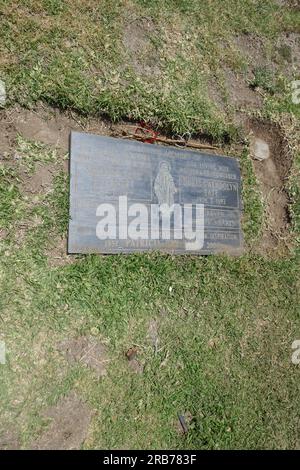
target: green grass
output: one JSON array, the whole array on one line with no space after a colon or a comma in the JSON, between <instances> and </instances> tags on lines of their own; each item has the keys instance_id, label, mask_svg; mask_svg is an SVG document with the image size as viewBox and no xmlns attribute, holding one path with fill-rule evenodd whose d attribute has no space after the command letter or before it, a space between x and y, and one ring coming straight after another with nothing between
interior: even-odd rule
<instances>
[{"instance_id":1,"label":"green grass","mask_svg":"<svg viewBox=\"0 0 300 470\"><path fill-rule=\"evenodd\" d=\"M16 205L20 198L20 194L16 182L16 177L15 173L12 168L0 167L0 201L1 224L1 228L6 228L15 217L18 212L16 209Z\"/></svg>"},{"instance_id":2,"label":"green grass","mask_svg":"<svg viewBox=\"0 0 300 470\"><path fill-rule=\"evenodd\" d=\"M251 87L255 88L260 87L271 94L275 94L275 89L274 80L272 72L265 67L258 67L254 69L254 77L252 81L250 83Z\"/></svg>"},{"instance_id":3,"label":"green grass","mask_svg":"<svg viewBox=\"0 0 300 470\"><path fill-rule=\"evenodd\" d=\"M7 234L0 242L0 336L7 346L7 364L0 366L1 415L7 427L12 426L19 435L21 447L28 448L47 424L42 416L43 410L73 390L88 403L95 415L84 448L175 448L210 449L299 448L299 367L291 363L292 342L300 337L299 298L299 251L296 246L284 257L269 257L246 253L240 258L148 255L112 256L75 256L73 264L51 265L53 251L61 238L66 236L68 220L68 177L63 171L63 161L55 149L18 137L14 150L20 158L10 165L9 161L0 166L0 224ZM278 37L285 31L299 32L299 12L279 8L275 1L222 1L208 2L177 0L78 2L49 0L16 2L0 0L1 15L0 44L0 78L6 81L9 97L8 108L17 104L31 108L38 101L88 115L106 115L114 120L122 117L145 120L172 133L205 133L212 139L230 143L223 151L239 157L243 178L243 229L248 246L254 247L259 243L265 220L264 208L248 149L233 119L236 105L230 102L223 79L227 66L241 77L254 69L250 59L240 52L234 40L237 35L247 34L261 39L269 61L275 58ZM285 76L285 57L272 75L264 68L255 70L252 86L262 89L264 100L262 109L249 109L245 112L280 122L294 122L287 136L295 159L287 185L291 201L292 230L296 243L300 227L299 156L298 142L300 107L291 103L289 83L293 76ZM109 360L106 377L98 380L93 371L78 364L70 366L57 348L61 339L91 334L107 345ZM39 194L25 194L20 175L34 173L38 166L50 164L56 169L51 189ZM149 20L149 40L140 39L142 50L124 47L124 32L135 16ZM145 371L140 375L132 373L123 353L135 344ZM159 341L156 353L148 336L149 321L157 320ZM191 416L188 435L184 436L178 432L177 413ZM208 93L213 85L224 97L223 107L219 108ZM139 32L132 29L127 35L139 37Z\"/></svg>"},{"instance_id":4,"label":"green grass","mask_svg":"<svg viewBox=\"0 0 300 470\"><path fill-rule=\"evenodd\" d=\"M48 147L41 143L28 140L23 138L19 135L17 139L16 145L17 151L21 160L21 165L23 169L29 174L35 173L36 167L36 163L45 164L53 163L57 161L57 154L56 150Z\"/></svg>"},{"instance_id":5,"label":"green grass","mask_svg":"<svg viewBox=\"0 0 300 470\"><path fill-rule=\"evenodd\" d=\"M122 1L102 1L100 5L91 0L83 2L20 1L17 9L14 1L1 0L0 5L3 13L0 34L3 62L1 76L7 84L9 100L29 107L38 100L43 100L52 105L73 109L86 114L106 114L113 119L125 117L150 121L155 125L175 133L191 132L208 134L221 139L231 135L231 124L210 100L207 85L223 66L228 65L237 69L247 66L247 57L237 49L234 39L237 35L246 34L260 35L263 39L270 58L276 53L276 39L283 30L299 30L299 12L290 13L287 9L281 11L274 1L250 1L236 2L231 0L211 2L187 1L133 1L128 4ZM137 17L148 18L150 24L142 41L138 23L133 21ZM283 58L282 70L287 64ZM129 39L126 44L126 30ZM150 64L150 74L146 72ZM262 77L264 84L268 78ZM156 73L151 72L154 65Z\"/></svg>"}]
</instances>

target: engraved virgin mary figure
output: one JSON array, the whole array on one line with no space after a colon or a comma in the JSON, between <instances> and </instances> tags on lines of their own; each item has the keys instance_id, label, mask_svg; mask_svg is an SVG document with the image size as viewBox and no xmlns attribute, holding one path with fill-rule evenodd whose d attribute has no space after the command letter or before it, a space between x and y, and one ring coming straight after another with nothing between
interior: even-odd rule
<instances>
[{"instance_id":1,"label":"engraved virgin mary figure","mask_svg":"<svg viewBox=\"0 0 300 470\"><path fill-rule=\"evenodd\" d=\"M174 203L174 195L177 191L173 178L170 172L170 166L168 162L164 161L160 163L159 170L154 183L154 190L160 206L164 204L168 205L170 208Z\"/></svg>"}]
</instances>

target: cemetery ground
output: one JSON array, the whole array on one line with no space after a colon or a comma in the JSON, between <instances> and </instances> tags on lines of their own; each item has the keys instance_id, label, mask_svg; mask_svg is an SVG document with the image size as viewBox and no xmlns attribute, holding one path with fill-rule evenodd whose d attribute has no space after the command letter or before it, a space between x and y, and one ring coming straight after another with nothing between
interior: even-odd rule
<instances>
[{"instance_id":1,"label":"cemetery ground","mask_svg":"<svg viewBox=\"0 0 300 470\"><path fill-rule=\"evenodd\" d=\"M0 112L0 337L6 344L6 363L0 365L1 424L0 429L0 448L171 449L299 448L299 365L292 363L292 342L300 338L299 293L300 164L299 133L300 104L293 98L292 82L300 78L300 13L297 1L118 0L114 1L0 0L0 79L6 84L7 100ZM242 257L216 256L199 257L152 254L107 256L65 254L68 219L68 133L73 129L120 137L142 120L168 138L190 137L197 142L214 144L220 152L240 159L243 181L245 251ZM259 137L269 144L270 156L264 163L254 159L254 143ZM187 430L180 425L178 415L184 416Z\"/></svg>"}]
</instances>

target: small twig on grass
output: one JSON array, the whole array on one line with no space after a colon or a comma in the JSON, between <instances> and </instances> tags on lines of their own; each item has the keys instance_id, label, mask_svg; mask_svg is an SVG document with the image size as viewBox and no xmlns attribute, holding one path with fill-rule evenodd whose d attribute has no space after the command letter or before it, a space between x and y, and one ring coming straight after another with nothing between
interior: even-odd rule
<instances>
[{"instance_id":1,"label":"small twig on grass","mask_svg":"<svg viewBox=\"0 0 300 470\"><path fill-rule=\"evenodd\" d=\"M157 136L154 140L157 142L159 142L170 145L177 145L177 146L193 148L198 149L209 149L218 150L218 148L214 146L207 144L202 144L194 142L185 141L180 139L171 139ZM123 132L122 138L127 138L134 139L139 141L143 141L145 140L145 136L140 134L132 133L128 133L124 131Z\"/></svg>"},{"instance_id":2,"label":"small twig on grass","mask_svg":"<svg viewBox=\"0 0 300 470\"><path fill-rule=\"evenodd\" d=\"M186 434L188 433L188 429L184 415L178 413L178 417L180 425L181 425L182 431L185 435Z\"/></svg>"}]
</instances>

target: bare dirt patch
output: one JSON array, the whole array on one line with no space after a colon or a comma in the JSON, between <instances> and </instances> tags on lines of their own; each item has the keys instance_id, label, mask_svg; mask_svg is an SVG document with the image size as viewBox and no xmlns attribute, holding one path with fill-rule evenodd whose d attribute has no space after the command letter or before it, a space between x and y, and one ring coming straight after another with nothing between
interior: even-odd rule
<instances>
[{"instance_id":1,"label":"bare dirt patch","mask_svg":"<svg viewBox=\"0 0 300 470\"><path fill-rule=\"evenodd\" d=\"M106 345L102 343L94 337L90 336L82 337L67 339L63 341L58 345L58 349L65 354L67 361L71 364L78 362L93 370L99 378L105 376L107 373L107 366L109 362Z\"/></svg>"},{"instance_id":2,"label":"bare dirt patch","mask_svg":"<svg viewBox=\"0 0 300 470\"><path fill-rule=\"evenodd\" d=\"M50 115L41 109L40 108L39 113L29 110L22 111L18 116L15 122L16 131L24 137L33 140L43 142L43 143L67 150L67 146L70 129L70 118L68 118L56 110Z\"/></svg>"},{"instance_id":3,"label":"bare dirt patch","mask_svg":"<svg viewBox=\"0 0 300 470\"><path fill-rule=\"evenodd\" d=\"M266 209L266 227L261 242L260 250L265 251L280 246L281 242L286 242L289 235L289 226L290 222L289 211L289 197L286 188L286 184L292 164L292 160L290 152L280 127L267 121L252 120L248 123L248 127L250 142L250 151L253 158L254 169L259 182ZM255 145L258 139L269 147L269 151L266 158L260 161L255 158Z\"/></svg>"},{"instance_id":4,"label":"bare dirt patch","mask_svg":"<svg viewBox=\"0 0 300 470\"><path fill-rule=\"evenodd\" d=\"M207 83L207 87L208 95L211 101L214 103L215 107L223 113L227 112L226 111L226 106L225 97L217 83L216 83L212 81Z\"/></svg>"},{"instance_id":5,"label":"bare dirt patch","mask_svg":"<svg viewBox=\"0 0 300 470\"><path fill-rule=\"evenodd\" d=\"M58 237L57 238L51 239L45 253L48 259L48 263L50 267L58 267L74 263L77 260L76 256L67 254L67 238Z\"/></svg>"},{"instance_id":6,"label":"bare dirt patch","mask_svg":"<svg viewBox=\"0 0 300 470\"><path fill-rule=\"evenodd\" d=\"M7 118L7 114L4 110L0 110L0 137L1 135L0 142L0 161L4 160L7 155L10 151L13 145L14 138L12 122L8 119Z\"/></svg>"},{"instance_id":7,"label":"bare dirt patch","mask_svg":"<svg viewBox=\"0 0 300 470\"><path fill-rule=\"evenodd\" d=\"M42 218L37 215L35 215L29 219L22 219L16 223L16 229L15 240L16 246L21 247L25 241L26 237L28 234L29 230L35 228L39 227L43 223Z\"/></svg>"},{"instance_id":8,"label":"bare dirt patch","mask_svg":"<svg viewBox=\"0 0 300 470\"><path fill-rule=\"evenodd\" d=\"M155 319L151 319L149 322L147 334L148 339L150 340L151 344L153 347L155 352L157 352L158 348L159 340L159 325L157 320Z\"/></svg>"},{"instance_id":9,"label":"bare dirt patch","mask_svg":"<svg viewBox=\"0 0 300 470\"><path fill-rule=\"evenodd\" d=\"M1 135L0 144L0 158L4 152L9 153L13 153L16 141L16 138L18 134L27 139L40 142L56 148L63 153L67 153L69 146L69 137L72 130L91 132L95 132L106 135L110 135L110 123L102 119L86 119L72 112L66 113L54 108L48 107L40 103L34 109L28 110L17 106L0 112L0 131Z\"/></svg>"},{"instance_id":10,"label":"bare dirt patch","mask_svg":"<svg viewBox=\"0 0 300 470\"><path fill-rule=\"evenodd\" d=\"M153 23L152 19L144 17L143 18L136 16L136 17L132 16L127 19L126 24L124 31L123 37L123 41L125 48L133 53L138 53L142 49L147 47L149 43L149 34L155 31L155 27Z\"/></svg>"},{"instance_id":11,"label":"bare dirt patch","mask_svg":"<svg viewBox=\"0 0 300 470\"><path fill-rule=\"evenodd\" d=\"M125 355L127 359L129 368L135 373L138 374L142 374L144 370L144 366L143 366L138 358L138 348L134 347L131 347L133 348L129 348L126 352Z\"/></svg>"},{"instance_id":12,"label":"bare dirt patch","mask_svg":"<svg viewBox=\"0 0 300 470\"><path fill-rule=\"evenodd\" d=\"M286 33L281 35L277 42L277 52L286 62L290 63L297 72L299 71L300 63L300 35L296 33Z\"/></svg>"},{"instance_id":13,"label":"bare dirt patch","mask_svg":"<svg viewBox=\"0 0 300 470\"><path fill-rule=\"evenodd\" d=\"M251 65L255 64L257 65L261 65L265 64L266 60L266 56L264 48L264 44L261 38L253 34L243 34L235 37L235 45L242 55Z\"/></svg>"},{"instance_id":14,"label":"bare dirt patch","mask_svg":"<svg viewBox=\"0 0 300 470\"><path fill-rule=\"evenodd\" d=\"M251 89L249 85L244 78L239 75L235 74L232 70L226 68L225 75L226 86L229 96L229 101L236 109L242 110L248 108L252 108L252 109L261 107L263 100L261 95L257 92Z\"/></svg>"},{"instance_id":15,"label":"bare dirt patch","mask_svg":"<svg viewBox=\"0 0 300 470\"><path fill-rule=\"evenodd\" d=\"M247 74L247 79L250 80L254 78L254 73L255 69L262 68L273 74L279 71L288 77L292 76L295 70L298 70L300 63L300 37L298 33L286 32L288 33L281 34L277 41L273 50L267 52L264 42L261 38L253 34L246 34L240 35L235 38L235 45L241 56L246 59L249 65L249 70ZM287 68L287 63L291 65Z\"/></svg>"},{"instance_id":16,"label":"bare dirt patch","mask_svg":"<svg viewBox=\"0 0 300 470\"><path fill-rule=\"evenodd\" d=\"M277 0L278 5L281 6L285 6L291 8L299 9L299 0Z\"/></svg>"},{"instance_id":17,"label":"bare dirt patch","mask_svg":"<svg viewBox=\"0 0 300 470\"><path fill-rule=\"evenodd\" d=\"M86 404L72 391L68 396L61 398L56 405L48 408L43 414L44 417L51 420L47 428L29 448L35 450L40 450L44 449L48 450L64 450L79 449L87 437L88 431L92 416L92 412Z\"/></svg>"},{"instance_id":18,"label":"bare dirt patch","mask_svg":"<svg viewBox=\"0 0 300 470\"><path fill-rule=\"evenodd\" d=\"M155 31L155 26L152 19L150 18L131 15L130 17L125 20L125 26L123 34L123 43L131 64L133 68L138 74L151 76L160 74L159 62L156 48L151 40L151 36Z\"/></svg>"},{"instance_id":19,"label":"bare dirt patch","mask_svg":"<svg viewBox=\"0 0 300 470\"><path fill-rule=\"evenodd\" d=\"M7 429L1 434L0 439L0 450L18 450L20 447L20 443L18 435L16 431L12 429Z\"/></svg>"},{"instance_id":20,"label":"bare dirt patch","mask_svg":"<svg viewBox=\"0 0 300 470\"><path fill-rule=\"evenodd\" d=\"M240 124L244 125L247 120L246 112L259 109L263 107L264 91L258 86L254 87L257 71L260 70L265 71L266 75L270 76L270 80L279 69L285 67L282 60L274 61L265 45L265 41L256 34L245 34L237 35L233 40L233 46L235 51L248 66L243 72L234 71L229 66L224 66L222 70L224 85L224 91L227 95L227 101L223 98L223 94L216 84L212 83L208 83L208 91L211 99L221 111L226 112L226 108L231 106L234 112L233 117L234 123L238 125ZM276 50L274 54L276 57Z\"/></svg>"},{"instance_id":21,"label":"bare dirt patch","mask_svg":"<svg viewBox=\"0 0 300 470\"><path fill-rule=\"evenodd\" d=\"M227 114L230 107L233 112L233 120L235 124L239 126L245 123L247 119L246 112L261 108L263 104L263 97L260 90L255 90L250 85L254 73L243 74L235 72L226 66L223 70L224 86L224 90L221 89L217 82L216 83L212 82L208 83L208 93L210 98L218 109L223 113Z\"/></svg>"},{"instance_id":22,"label":"bare dirt patch","mask_svg":"<svg viewBox=\"0 0 300 470\"><path fill-rule=\"evenodd\" d=\"M44 193L52 189L52 181L54 176L57 172L57 167L53 164L45 164L43 165L37 164L35 171L32 175L27 173L28 172L23 172L20 176L22 190L24 193L28 193L35 194Z\"/></svg>"},{"instance_id":23,"label":"bare dirt patch","mask_svg":"<svg viewBox=\"0 0 300 470\"><path fill-rule=\"evenodd\" d=\"M138 374L142 374L144 370L144 368L142 364L136 359L135 358L131 360L130 360L128 364L130 368L134 373Z\"/></svg>"},{"instance_id":24,"label":"bare dirt patch","mask_svg":"<svg viewBox=\"0 0 300 470\"><path fill-rule=\"evenodd\" d=\"M7 230L0 228L0 241L5 239L7 235Z\"/></svg>"}]
</instances>

